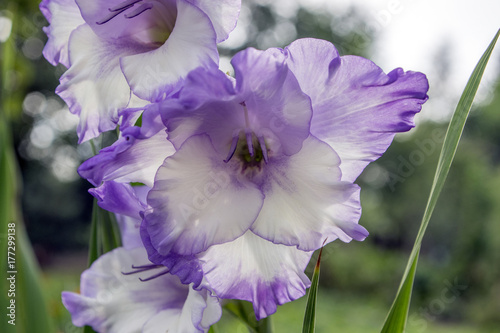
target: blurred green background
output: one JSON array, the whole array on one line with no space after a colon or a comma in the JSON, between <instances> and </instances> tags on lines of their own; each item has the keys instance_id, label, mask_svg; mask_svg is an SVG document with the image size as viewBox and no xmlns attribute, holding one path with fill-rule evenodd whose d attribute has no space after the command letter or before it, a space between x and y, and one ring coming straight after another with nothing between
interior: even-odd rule
<instances>
[{"instance_id":1,"label":"blurred green background","mask_svg":"<svg viewBox=\"0 0 500 333\"><path fill-rule=\"evenodd\" d=\"M54 93L59 77L66 69L52 67L41 55L46 38L41 28L48 24L38 9L38 1L22 0L0 6L0 16L13 18L14 25L9 42L0 44L3 65L7 47L16 55L11 67L2 66L3 111L10 116L15 148L23 179L22 212L30 240L43 272L42 283L52 317L59 332L76 332L60 300L61 290L78 290L79 275L86 267L92 198L86 191L91 185L77 177L76 169L81 162L92 155L87 143L77 147L75 129L77 120ZM496 79L490 87L483 102L473 108L448 179L424 240L417 272L407 332L498 332L500 324L500 81ZM428 120L419 122L417 128L408 134L399 135L385 155L366 169L357 182L361 185L363 213L360 223L369 230L370 236L363 242L328 244L323 254L319 299L318 332L376 332L380 329L396 292L422 217L447 124ZM244 25L244 37L237 43L223 45L220 50L223 63L238 51L249 46L260 48L287 45L296 38L315 37L332 41L342 54L355 54L370 58L376 36L363 28L366 17L362 10L352 7L340 16L297 6L293 15L283 16L270 4L243 0L242 21L252 23ZM272 320L277 332L300 332L305 304L304 298L281 307ZM431 82L430 98L438 98L448 72L446 40L434 66L444 80ZM226 321L216 325L224 332L245 332L244 326L225 314ZM451 112L457 101L452 99L443 106ZM433 113L432 109L425 106L422 113ZM344 27L341 31L331 27Z\"/></svg>"}]
</instances>

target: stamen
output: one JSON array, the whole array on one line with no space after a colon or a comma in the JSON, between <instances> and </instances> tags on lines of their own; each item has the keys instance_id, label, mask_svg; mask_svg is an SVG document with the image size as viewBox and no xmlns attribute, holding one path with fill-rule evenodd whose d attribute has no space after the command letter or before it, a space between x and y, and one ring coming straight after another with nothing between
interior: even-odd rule
<instances>
[{"instance_id":1,"label":"stamen","mask_svg":"<svg viewBox=\"0 0 500 333\"><path fill-rule=\"evenodd\" d=\"M255 156L254 155L253 140L252 136L252 132L248 131L246 133L246 139L248 147L249 152L251 157Z\"/></svg>"},{"instance_id":2,"label":"stamen","mask_svg":"<svg viewBox=\"0 0 500 333\"><path fill-rule=\"evenodd\" d=\"M160 265L152 264L148 264L146 265L138 265L140 266L132 265L133 270L134 269L138 269L147 268L153 269L154 268L163 267Z\"/></svg>"},{"instance_id":3,"label":"stamen","mask_svg":"<svg viewBox=\"0 0 500 333\"><path fill-rule=\"evenodd\" d=\"M236 133L233 137L230 149L227 158L223 161L226 163L230 161L234 154L236 150L238 141L239 139L239 133Z\"/></svg>"},{"instance_id":4,"label":"stamen","mask_svg":"<svg viewBox=\"0 0 500 333\"><path fill-rule=\"evenodd\" d=\"M129 19L133 18L150 9L153 8L153 5L149 3L145 3L147 4L142 4L135 10L130 13L126 14L125 13L125 17Z\"/></svg>"},{"instance_id":5,"label":"stamen","mask_svg":"<svg viewBox=\"0 0 500 333\"><path fill-rule=\"evenodd\" d=\"M112 19L128 9L134 6L132 5L130 5L117 12L112 12L103 19L101 21L97 21L96 23L97 25L101 25L106 23L110 21Z\"/></svg>"},{"instance_id":6,"label":"stamen","mask_svg":"<svg viewBox=\"0 0 500 333\"><path fill-rule=\"evenodd\" d=\"M267 164L268 162L267 148L266 147L265 141L263 136L260 136L258 139L265 163Z\"/></svg>"},{"instance_id":7,"label":"stamen","mask_svg":"<svg viewBox=\"0 0 500 333\"><path fill-rule=\"evenodd\" d=\"M124 275L129 275L138 273L153 269L161 267L163 267L164 266L153 264L149 264L147 265L136 266L134 265L131 266L134 271L128 272L120 272Z\"/></svg>"},{"instance_id":8,"label":"stamen","mask_svg":"<svg viewBox=\"0 0 500 333\"><path fill-rule=\"evenodd\" d=\"M143 0L127 0L114 7L110 8L109 7L109 11L113 12L132 7L135 3L142 1Z\"/></svg>"},{"instance_id":9,"label":"stamen","mask_svg":"<svg viewBox=\"0 0 500 333\"><path fill-rule=\"evenodd\" d=\"M157 274L150 277L144 279L140 278L138 279L143 282L149 281L156 278L166 274L169 273L169 269L166 269Z\"/></svg>"}]
</instances>

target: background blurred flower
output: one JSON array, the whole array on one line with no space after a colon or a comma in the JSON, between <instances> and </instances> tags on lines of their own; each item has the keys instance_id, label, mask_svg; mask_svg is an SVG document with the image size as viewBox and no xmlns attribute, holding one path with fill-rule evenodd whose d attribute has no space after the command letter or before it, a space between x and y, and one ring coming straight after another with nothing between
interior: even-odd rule
<instances>
[{"instance_id":1,"label":"background blurred flower","mask_svg":"<svg viewBox=\"0 0 500 333\"><path fill-rule=\"evenodd\" d=\"M45 29L49 39L43 53L52 64L61 63L69 68L61 77L59 87L55 90L67 103L71 112L81 116L77 131L81 142L97 136L102 132L113 129L119 121L119 111L125 108L145 104L145 100L154 100L175 90L179 80L195 67L219 63L216 43L224 40L235 26L240 4L239 0L214 1L210 0L190 2L186 0L139 1L106 1L44 0L39 6L51 25Z\"/></svg>"}]
</instances>

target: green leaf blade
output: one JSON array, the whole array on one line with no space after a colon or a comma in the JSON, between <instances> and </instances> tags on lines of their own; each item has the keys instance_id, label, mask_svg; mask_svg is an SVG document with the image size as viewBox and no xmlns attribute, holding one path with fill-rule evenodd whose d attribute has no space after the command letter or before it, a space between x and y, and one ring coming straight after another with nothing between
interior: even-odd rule
<instances>
[{"instance_id":1,"label":"green leaf blade","mask_svg":"<svg viewBox=\"0 0 500 333\"><path fill-rule=\"evenodd\" d=\"M406 325L412 290L418 258L422 240L443 187L459 144L459 142L475 96L485 69L492 52L500 35L500 30L498 30L495 36L482 56L471 75L458 103L449 125L443 144L432 186L419 230L407 265L404 274L394 301L390 309L381 332L388 332L393 333L404 332Z\"/></svg>"},{"instance_id":2,"label":"green leaf blade","mask_svg":"<svg viewBox=\"0 0 500 333\"><path fill-rule=\"evenodd\" d=\"M321 256L323 248L321 248L319 254L314 270L311 285L309 292L305 313L304 317L302 333L315 333L315 328L316 319L315 317L316 313L316 309L317 295L319 282L320 270Z\"/></svg>"}]
</instances>

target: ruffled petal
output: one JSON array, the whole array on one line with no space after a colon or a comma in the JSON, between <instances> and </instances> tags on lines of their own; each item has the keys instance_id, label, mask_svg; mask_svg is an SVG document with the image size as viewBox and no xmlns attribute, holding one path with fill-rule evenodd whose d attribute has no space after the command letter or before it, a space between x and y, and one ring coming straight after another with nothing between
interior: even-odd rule
<instances>
[{"instance_id":1,"label":"ruffled petal","mask_svg":"<svg viewBox=\"0 0 500 333\"><path fill-rule=\"evenodd\" d=\"M121 66L131 88L136 95L145 100L156 101L178 90L180 80L186 77L190 71L200 66L212 66L218 64L218 55L213 27L208 16L197 7L183 0L177 0L177 18L174 29L165 43L158 48L149 52L127 56L121 59Z\"/></svg>"},{"instance_id":2,"label":"ruffled petal","mask_svg":"<svg viewBox=\"0 0 500 333\"><path fill-rule=\"evenodd\" d=\"M150 137L145 137L141 132L141 128L135 127L131 127L124 131L121 138L111 146L101 150L99 154L91 158L83 163L78 170L79 174L96 186L100 185L102 181L115 180L121 182L139 182L151 187L153 186L154 176L166 157L172 155L175 151L174 147L166 138L166 132L160 131Z\"/></svg>"},{"instance_id":3,"label":"ruffled petal","mask_svg":"<svg viewBox=\"0 0 500 333\"><path fill-rule=\"evenodd\" d=\"M68 46L71 33L78 27L85 23L82 17L79 9L74 0L43 0L40 4L40 9L43 14L50 24L48 27L44 27L43 29L47 36L48 40L44 48L43 53L44 57L54 66L60 63L67 67L70 67L70 62L68 50Z\"/></svg>"},{"instance_id":4,"label":"ruffled petal","mask_svg":"<svg viewBox=\"0 0 500 333\"><path fill-rule=\"evenodd\" d=\"M200 256L207 281L220 298L240 299L252 302L258 320L274 313L279 305L292 301L303 296L310 282L304 272L313 252L303 252L292 246L277 245L263 239L248 231L241 237L232 242L213 246Z\"/></svg>"},{"instance_id":5,"label":"ruffled petal","mask_svg":"<svg viewBox=\"0 0 500 333\"><path fill-rule=\"evenodd\" d=\"M305 140L302 150L298 153L290 157L272 160L266 167L266 177L262 182L263 191L266 197L261 211L251 230L258 235L272 242L297 247L302 250L309 251L319 249L322 245L326 238L329 243L338 238L344 241L350 241L351 239L362 240L369 234L362 226L355 227L361 214L361 207L359 201L359 189L357 185L341 181L340 160L336 153L326 144L311 136Z\"/></svg>"},{"instance_id":6,"label":"ruffled petal","mask_svg":"<svg viewBox=\"0 0 500 333\"><path fill-rule=\"evenodd\" d=\"M145 282L140 281L139 278L147 278L156 272L149 271L125 276L122 272L130 272L133 265L140 265L149 264L144 249L140 248L129 250L118 248L104 255L94 262L91 267L82 274L81 281L81 294L63 292L63 304L71 313L73 323L77 326L90 325L96 330L102 332L131 333L140 332L144 324L156 314L165 309L182 309L188 295L189 286L181 284L177 277L167 274Z\"/></svg>"},{"instance_id":7,"label":"ruffled petal","mask_svg":"<svg viewBox=\"0 0 500 333\"><path fill-rule=\"evenodd\" d=\"M214 27L217 37L217 41L218 43L228 38L230 32L235 28L241 6L241 0L188 0L205 12L209 17Z\"/></svg>"},{"instance_id":8,"label":"ruffled petal","mask_svg":"<svg viewBox=\"0 0 500 333\"><path fill-rule=\"evenodd\" d=\"M173 155L166 159L156 175L154 186L148 195L147 202L152 209L145 214L144 221L147 232L156 251L163 255L172 252L183 255L188 255L202 252L212 245L231 241L245 233L255 220L263 203L264 197L256 185L246 179L238 179L238 173L231 169L234 165L224 163L222 158L215 152L210 141L207 136L194 136L185 142L183 146Z\"/></svg>"},{"instance_id":9,"label":"ruffled petal","mask_svg":"<svg viewBox=\"0 0 500 333\"><path fill-rule=\"evenodd\" d=\"M381 156L389 146L396 132L407 131L412 128L414 115L420 111L422 105L427 99L428 82L424 74L416 72L405 72L399 68L387 74L372 62L364 58L353 56L340 57L332 44L328 42L314 39L303 39L294 42L285 49L288 65L297 78L302 89L311 97L314 111L311 123L311 133L332 146L341 158L342 180L353 182L367 165Z\"/></svg>"},{"instance_id":10,"label":"ruffled petal","mask_svg":"<svg viewBox=\"0 0 500 333\"><path fill-rule=\"evenodd\" d=\"M118 111L126 107L130 98L130 90L119 65L120 56L137 53L141 49L136 45L130 44L112 43L99 39L87 25L82 25L72 33L69 46L71 67L64 74L61 78L61 84L57 87L56 91L67 103L72 113L79 115L80 121L77 130L80 143L89 139L96 137L101 133L115 128L118 121Z\"/></svg>"}]
</instances>

